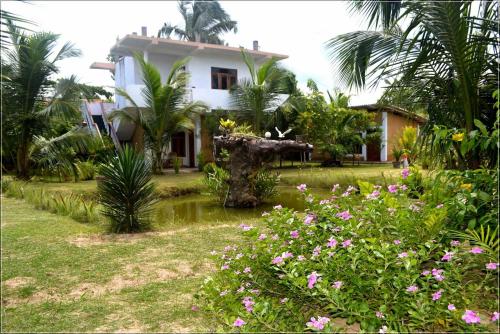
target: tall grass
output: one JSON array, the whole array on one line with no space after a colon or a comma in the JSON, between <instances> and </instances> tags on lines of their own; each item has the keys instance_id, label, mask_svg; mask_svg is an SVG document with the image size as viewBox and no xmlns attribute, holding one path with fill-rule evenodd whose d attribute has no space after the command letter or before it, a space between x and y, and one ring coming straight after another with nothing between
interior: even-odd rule
<instances>
[{"instance_id":1,"label":"tall grass","mask_svg":"<svg viewBox=\"0 0 500 334\"><path fill-rule=\"evenodd\" d=\"M48 192L44 189L31 186L28 182L24 182L9 180L2 180L2 193L6 196L24 200L33 205L37 209L49 211L56 214L64 216L68 216L77 221L86 223L90 223L99 221L100 216L98 212L96 203L90 200L86 200L79 195L71 193L67 194L55 193Z\"/></svg>"},{"instance_id":2,"label":"tall grass","mask_svg":"<svg viewBox=\"0 0 500 334\"><path fill-rule=\"evenodd\" d=\"M368 171L364 173L362 169L360 172L345 171L341 169L330 170L326 169L322 169L320 170L310 170L298 171L298 174L291 175L286 173L282 173L281 180L282 184L292 186L304 183L313 188L330 188L335 184L339 184L342 186L352 185L357 184L358 179L368 182L385 186L394 183L399 179L399 175L395 176L393 172L375 171Z\"/></svg>"}]
</instances>

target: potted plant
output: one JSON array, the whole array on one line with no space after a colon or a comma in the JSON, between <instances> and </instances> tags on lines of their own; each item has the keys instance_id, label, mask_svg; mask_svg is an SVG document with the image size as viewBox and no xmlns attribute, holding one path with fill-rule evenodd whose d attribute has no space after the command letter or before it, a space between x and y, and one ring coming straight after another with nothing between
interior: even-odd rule
<instances>
[{"instance_id":1,"label":"potted plant","mask_svg":"<svg viewBox=\"0 0 500 334\"><path fill-rule=\"evenodd\" d=\"M393 164L393 168L399 168L401 167L401 163L400 161L401 157L403 154L403 150L402 150L397 147L393 147L392 152L392 153L394 160L392 163Z\"/></svg>"}]
</instances>

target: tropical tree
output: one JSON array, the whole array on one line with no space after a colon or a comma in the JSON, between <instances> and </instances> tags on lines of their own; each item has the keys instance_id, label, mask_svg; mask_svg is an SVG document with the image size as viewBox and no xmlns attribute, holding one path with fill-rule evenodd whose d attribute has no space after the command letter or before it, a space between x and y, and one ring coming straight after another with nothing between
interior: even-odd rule
<instances>
[{"instance_id":1,"label":"tropical tree","mask_svg":"<svg viewBox=\"0 0 500 334\"><path fill-rule=\"evenodd\" d=\"M169 23L164 23L163 27L158 32L158 37L170 37L171 34L175 34L179 38L183 40L214 44L223 44L224 41L220 38L220 34L232 31L237 33L237 22L230 19L230 17L216 0L204 0L182 1L178 1L178 8L184 20L184 29Z\"/></svg>"},{"instance_id":2,"label":"tropical tree","mask_svg":"<svg viewBox=\"0 0 500 334\"><path fill-rule=\"evenodd\" d=\"M79 96L78 85L74 76L56 81L51 80L51 77L59 72L58 62L64 59L81 55L72 43L67 42L59 49L55 49L60 35L47 32L39 32L28 35L12 24L8 22L9 35L11 39L12 46L2 50L2 73L9 78L2 83L2 112L3 122L2 133L3 137L2 146L2 155L13 158L18 177L26 179L30 177L30 159L35 138L44 134L50 127L53 121L57 119L70 119L79 114Z\"/></svg>"},{"instance_id":3,"label":"tropical tree","mask_svg":"<svg viewBox=\"0 0 500 334\"><path fill-rule=\"evenodd\" d=\"M195 114L206 110L206 105L197 101L191 102L187 101L187 86L189 75L183 68L189 62L189 58L182 59L174 63L166 79L166 83L162 85L160 72L153 64L146 62L141 54L136 54L135 58L142 70L144 87L142 93L144 100L144 107L140 107L123 89L117 89L117 94L124 96L134 107L114 111L110 114L110 118L118 118L133 122L144 130L146 148L152 149L154 161L153 165L154 173L162 174L162 155L172 136L177 132L192 129L194 125L192 119Z\"/></svg>"},{"instance_id":4,"label":"tropical tree","mask_svg":"<svg viewBox=\"0 0 500 334\"><path fill-rule=\"evenodd\" d=\"M496 118L492 108L491 92L498 86L497 66L498 52L498 3L490 1L418 1L400 0L398 1L352 1L352 9L368 17L370 31L357 31L337 36L327 42L327 47L343 81L350 87L376 86L383 80L396 80L399 86L412 89L417 104L426 106L429 118L427 133L431 133L433 125L442 125L464 129L469 132L476 128L473 119L478 119L491 130ZM470 167L478 167L478 159L469 159L472 163Z\"/></svg>"},{"instance_id":5,"label":"tropical tree","mask_svg":"<svg viewBox=\"0 0 500 334\"><path fill-rule=\"evenodd\" d=\"M243 49L241 50L244 61L248 68L250 79L246 78L240 80L237 85L231 86L231 102L234 109L238 110L238 115L241 120L251 122L254 132L259 135L264 124L266 112L271 112L276 110L279 105L280 99L279 94L285 92L285 82L286 72L279 67L277 58L272 58L263 63L260 67L257 68L254 61Z\"/></svg>"}]
</instances>

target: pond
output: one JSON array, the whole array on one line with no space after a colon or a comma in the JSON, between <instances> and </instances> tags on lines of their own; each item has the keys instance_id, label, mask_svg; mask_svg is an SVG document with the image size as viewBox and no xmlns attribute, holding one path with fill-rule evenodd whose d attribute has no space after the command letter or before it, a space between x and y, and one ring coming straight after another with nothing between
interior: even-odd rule
<instances>
[{"instance_id":1,"label":"pond","mask_svg":"<svg viewBox=\"0 0 500 334\"><path fill-rule=\"evenodd\" d=\"M262 212L271 210L274 205L281 204L282 206L292 208L299 211L305 208L302 196L295 187L278 187L278 195L271 200L254 209L247 209L225 208L212 196L196 194L163 200L159 203L155 215L155 222L160 225L171 224L193 224L205 222L217 222L246 220L261 217ZM310 189L315 196L327 197L329 193L327 189Z\"/></svg>"}]
</instances>

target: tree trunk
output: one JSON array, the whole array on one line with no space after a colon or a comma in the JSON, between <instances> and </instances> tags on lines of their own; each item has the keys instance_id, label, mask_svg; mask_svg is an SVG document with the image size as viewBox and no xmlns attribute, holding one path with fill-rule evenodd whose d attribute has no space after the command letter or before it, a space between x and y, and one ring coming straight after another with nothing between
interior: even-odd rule
<instances>
[{"instance_id":1,"label":"tree trunk","mask_svg":"<svg viewBox=\"0 0 500 334\"><path fill-rule=\"evenodd\" d=\"M217 151L224 149L228 150L230 157L228 166L230 170L229 191L227 198L224 204L227 207L255 207L260 203L255 193L255 183L254 178L265 162L270 162L276 154L292 151L305 152L312 152L313 146L306 143L300 143L290 140L276 141L278 140L268 140L257 137L249 136L230 136L226 137L220 136L214 138L215 147Z\"/></svg>"},{"instance_id":2,"label":"tree trunk","mask_svg":"<svg viewBox=\"0 0 500 334\"><path fill-rule=\"evenodd\" d=\"M30 178L29 171L29 163L28 144L26 143L21 143L17 150L17 177L21 179L25 179L26 180Z\"/></svg>"}]
</instances>

